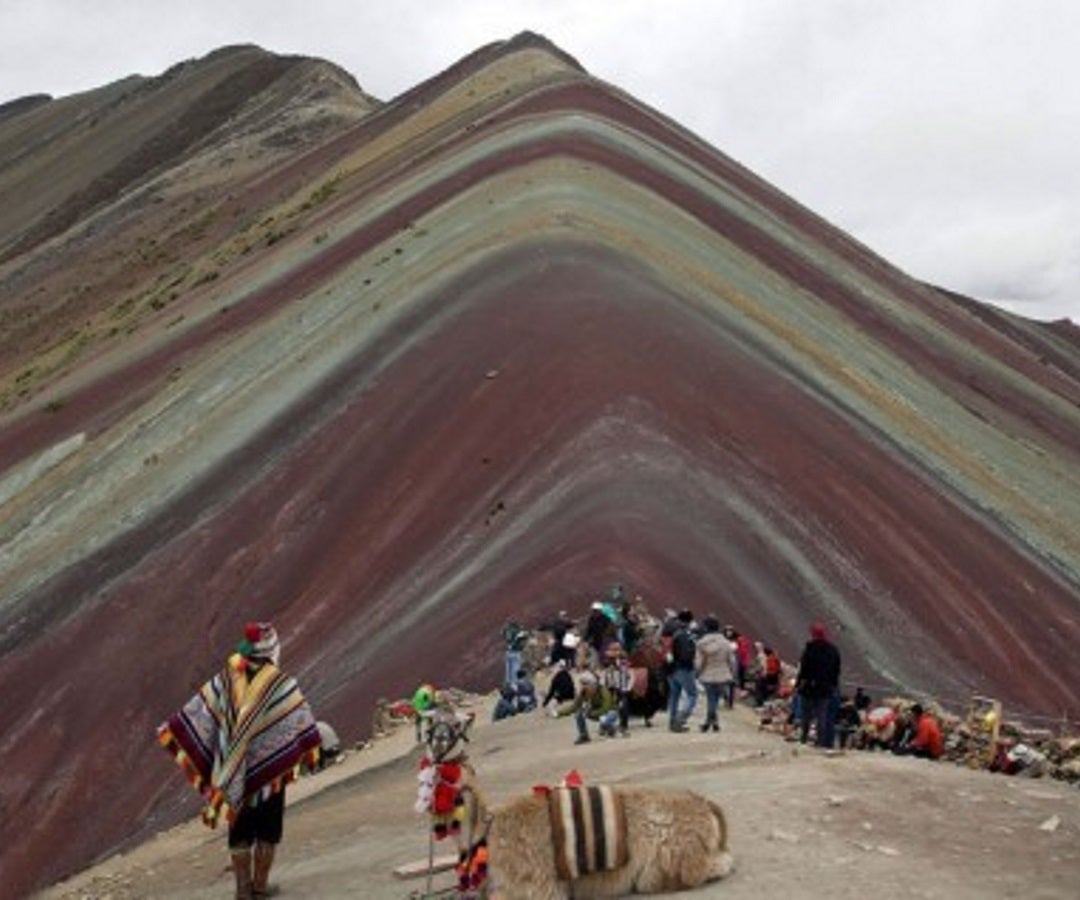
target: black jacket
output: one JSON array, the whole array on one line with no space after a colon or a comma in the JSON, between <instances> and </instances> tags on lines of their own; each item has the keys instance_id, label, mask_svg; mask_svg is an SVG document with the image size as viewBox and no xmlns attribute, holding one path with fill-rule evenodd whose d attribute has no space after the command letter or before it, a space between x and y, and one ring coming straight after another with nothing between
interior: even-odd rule
<instances>
[{"instance_id":1,"label":"black jacket","mask_svg":"<svg viewBox=\"0 0 1080 900\"><path fill-rule=\"evenodd\" d=\"M839 684L841 661L839 652L833 644L823 639L814 639L806 644L801 658L797 683L798 692L806 696L817 697L828 696Z\"/></svg>"},{"instance_id":2,"label":"black jacket","mask_svg":"<svg viewBox=\"0 0 1080 900\"><path fill-rule=\"evenodd\" d=\"M573 678L569 672L564 669L556 672L550 684L549 689L541 705L546 707L553 698L561 703L575 699L575 688Z\"/></svg>"}]
</instances>

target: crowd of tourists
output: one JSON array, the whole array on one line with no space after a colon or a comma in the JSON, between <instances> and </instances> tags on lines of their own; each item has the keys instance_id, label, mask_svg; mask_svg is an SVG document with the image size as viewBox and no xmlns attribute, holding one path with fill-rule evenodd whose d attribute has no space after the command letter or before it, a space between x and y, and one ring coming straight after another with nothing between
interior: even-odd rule
<instances>
[{"instance_id":1,"label":"crowd of tourists","mask_svg":"<svg viewBox=\"0 0 1080 900\"><path fill-rule=\"evenodd\" d=\"M889 706L874 707L862 687L849 697L841 692L841 656L822 623L813 623L797 666L786 666L774 648L707 614L698 620L691 609L667 610L662 618L652 617L640 595L629 600L618 587L576 620L563 611L554 620L531 631L516 621L507 621L501 634L505 650L503 683L494 713L495 720L538 710L554 717L573 717L577 744L591 742L590 724L601 737L629 737L631 718L641 718L645 727L652 727L654 717L666 715L666 727L673 732L686 732L703 695L704 714L698 725L701 732L721 732L720 709L731 709L739 697L761 711L764 726L779 724L784 737L824 748L888 749L896 753L938 758L943 754L941 727L932 712L917 705L901 711ZM538 697L535 679L544 672L550 678L544 697Z\"/></svg>"},{"instance_id":2,"label":"crowd of tourists","mask_svg":"<svg viewBox=\"0 0 1080 900\"><path fill-rule=\"evenodd\" d=\"M504 652L503 682L494 715L496 719L538 709L556 717L573 717L579 744L591 741L590 722L601 737L629 736L631 719L639 719L650 728L656 716L666 716L667 729L685 733L703 695L704 715L698 726L702 732L721 732L720 709L731 709L738 697L747 697L760 706L781 693L783 664L775 649L761 641L755 642L711 613L698 620L690 609L668 610L659 619L651 614L640 596L629 599L622 588L615 588L603 599L593 602L587 613L575 620L562 610L554 620L530 631L517 621L507 621L502 632ZM534 680L543 672L550 678L547 692L538 700Z\"/></svg>"}]
</instances>

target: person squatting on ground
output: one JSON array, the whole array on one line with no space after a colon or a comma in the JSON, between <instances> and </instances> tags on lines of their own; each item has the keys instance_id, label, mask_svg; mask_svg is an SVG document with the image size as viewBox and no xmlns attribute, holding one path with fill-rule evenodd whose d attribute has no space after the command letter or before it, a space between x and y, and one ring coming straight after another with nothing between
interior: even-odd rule
<instances>
[{"instance_id":1,"label":"person squatting on ground","mask_svg":"<svg viewBox=\"0 0 1080 900\"><path fill-rule=\"evenodd\" d=\"M696 647L692 631L693 615L691 611L684 609L678 613L677 623L671 636L669 687L669 730L678 732L687 730L687 723L696 705L697 691L695 667ZM686 693L687 699L686 708L680 711L679 704L682 692Z\"/></svg>"},{"instance_id":2,"label":"person squatting on ground","mask_svg":"<svg viewBox=\"0 0 1080 900\"><path fill-rule=\"evenodd\" d=\"M722 697L727 694L736 676L737 661L734 649L731 643L720 631L719 622L715 616L708 615L703 622L704 633L697 643L695 657L695 668L697 676L703 686L706 698L706 716L700 731L705 732L711 728L714 732L719 732L718 708Z\"/></svg>"},{"instance_id":3,"label":"person squatting on ground","mask_svg":"<svg viewBox=\"0 0 1080 900\"><path fill-rule=\"evenodd\" d=\"M590 741L587 723L588 719L598 720L599 734L613 737L618 716L614 697L608 689L600 684L595 674L586 672L581 675L579 688L576 699L565 712L560 709L560 715L572 713L575 717L577 732L576 744L582 744Z\"/></svg>"},{"instance_id":4,"label":"person squatting on ground","mask_svg":"<svg viewBox=\"0 0 1080 900\"><path fill-rule=\"evenodd\" d=\"M237 900L250 900L270 895L269 875L283 829L285 784L298 776L302 764L313 769L319 762L320 735L314 717L295 680L278 669L280 646L275 629L269 622L249 623L235 653L229 656L223 669L206 682L196 695L158 728L158 741L175 759L208 802L202 813L203 822L214 828L223 814L229 823L228 844L235 876Z\"/></svg>"},{"instance_id":5,"label":"person squatting on ground","mask_svg":"<svg viewBox=\"0 0 1080 900\"><path fill-rule=\"evenodd\" d=\"M827 638L824 625L815 622L810 628L811 640L806 643L801 657L796 687L801 703L801 722L800 743L806 743L811 722L816 722L816 746L832 748L834 739L835 708L833 701L838 692L841 663L839 651Z\"/></svg>"},{"instance_id":6,"label":"person squatting on ground","mask_svg":"<svg viewBox=\"0 0 1080 900\"><path fill-rule=\"evenodd\" d=\"M551 715L558 716L563 708L568 712L576 696L576 688L566 660L560 659L552 666L553 672L550 684L541 705L543 709L547 710L549 704L554 700L555 704L551 711Z\"/></svg>"}]
</instances>

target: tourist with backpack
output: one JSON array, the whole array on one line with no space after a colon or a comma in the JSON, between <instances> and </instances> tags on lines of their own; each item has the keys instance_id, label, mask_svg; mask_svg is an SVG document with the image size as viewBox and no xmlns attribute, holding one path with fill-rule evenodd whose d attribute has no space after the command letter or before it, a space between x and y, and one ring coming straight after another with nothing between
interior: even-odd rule
<instances>
[{"instance_id":1,"label":"tourist with backpack","mask_svg":"<svg viewBox=\"0 0 1080 900\"><path fill-rule=\"evenodd\" d=\"M687 730L687 723L696 705L697 691L695 666L696 654L696 646L692 630L694 619L691 610L685 609L677 615L677 623L671 637L671 648L668 655L670 696L669 701L669 729L674 732L683 732ZM679 705L683 691L687 698L686 708L680 712Z\"/></svg>"}]
</instances>

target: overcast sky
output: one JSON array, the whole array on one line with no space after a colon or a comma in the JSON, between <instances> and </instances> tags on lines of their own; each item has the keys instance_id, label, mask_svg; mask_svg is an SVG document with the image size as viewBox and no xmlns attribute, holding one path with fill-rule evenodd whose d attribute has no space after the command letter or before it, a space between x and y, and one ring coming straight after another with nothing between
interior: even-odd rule
<instances>
[{"instance_id":1,"label":"overcast sky","mask_svg":"<svg viewBox=\"0 0 1080 900\"><path fill-rule=\"evenodd\" d=\"M529 29L546 35L593 74L615 84L673 118L915 276L1040 319L1080 317L1080 2L1071 0L465 0L0 0L0 102L38 91L60 96L107 83L132 73L155 75L177 62L231 43L255 43L274 51L321 56L348 69L368 92L386 101L484 44Z\"/></svg>"}]
</instances>

